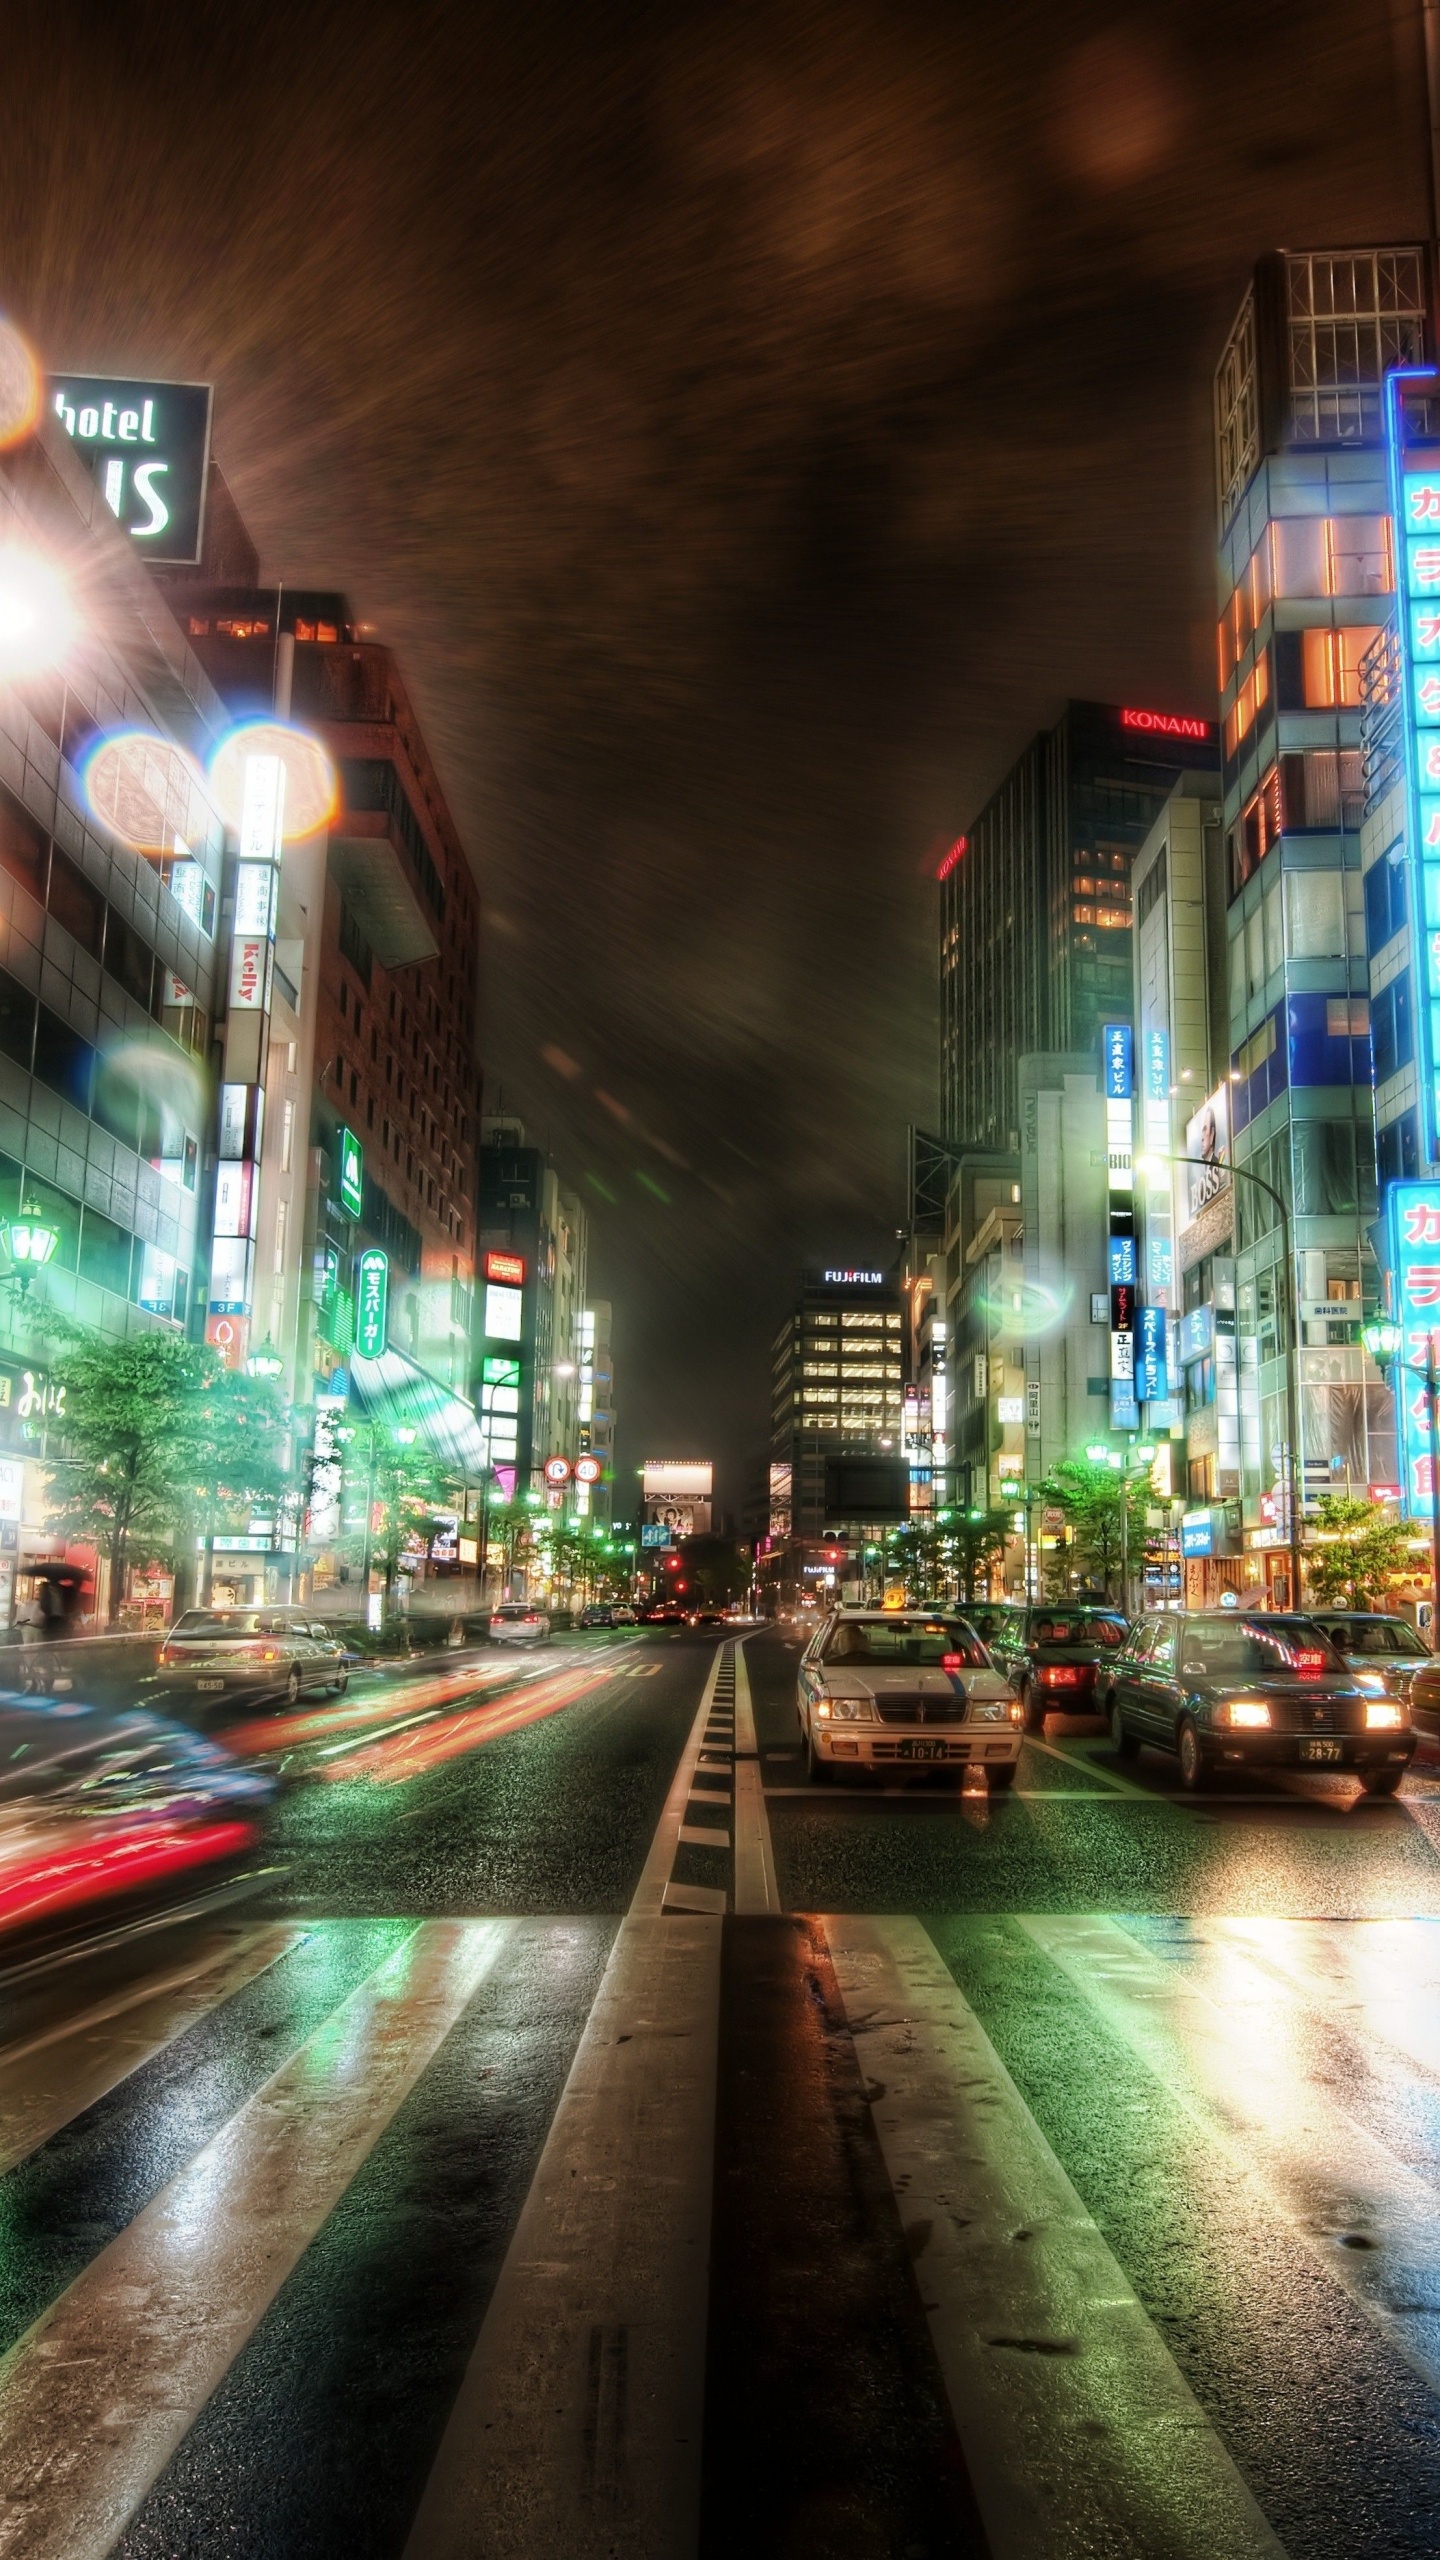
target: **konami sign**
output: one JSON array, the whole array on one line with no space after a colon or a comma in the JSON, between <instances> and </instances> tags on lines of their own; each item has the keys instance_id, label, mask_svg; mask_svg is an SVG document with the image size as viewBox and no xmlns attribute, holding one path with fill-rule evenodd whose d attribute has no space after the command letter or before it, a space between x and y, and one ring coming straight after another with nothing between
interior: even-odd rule
<instances>
[{"instance_id":1,"label":"konami sign","mask_svg":"<svg viewBox=\"0 0 1440 2560\"><path fill-rule=\"evenodd\" d=\"M1212 736L1212 724L1200 718L1168 714L1140 708L1122 708L1119 715L1121 725L1129 729L1150 733L1187 738L1207 740Z\"/></svg>"}]
</instances>

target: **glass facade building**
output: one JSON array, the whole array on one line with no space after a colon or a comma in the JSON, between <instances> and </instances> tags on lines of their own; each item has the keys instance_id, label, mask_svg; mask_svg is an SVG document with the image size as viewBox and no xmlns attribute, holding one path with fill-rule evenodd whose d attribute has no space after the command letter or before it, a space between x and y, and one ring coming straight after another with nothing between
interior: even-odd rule
<instances>
[{"instance_id":1,"label":"glass facade building","mask_svg":"<svg viewBox=\"0 0 1440 2560\"><path fill-rule=\"evenodd\" d=\"M1072 701L1057 724L1033 739L947 859L941 886L942 1119L944 1140L952 1147L1013 1149L1019 1145L1017 1066L1022 1054L1070 1052L1098 1058L1102 1024L1129 1014L1131 995L1131 863L1182 770L1206 767L1216 753L1213 723L1195 717Z\"/></svg>"},{"instance_id":2,"label":"glass facade building","mask_svg":"<svg viewBox=\"0 0 1440 2560\"><path fill-rule=\"evenodd\" d=\"M1370 1228L1377 1208L1372 1074L1390 1094L1408 1058L1408 1004L1372 960L1400 930L1361 873L1366 792L1362 700L1394 591L1394 559L1383 437L1383 374L1392 366L1423 361L1427 351L1428 253L1409 246L1275 253L1258 265L1217 370L1215 420L1219 542L1219 667L1226 860L1230 1118L1234 1162L1278 1191L1290 1215L1292 1263L1287 1271L1282 1219L1257 1182L1236 1181L1235 1230L1244 1542L1281 1574L1286 1526L1286 1362L1298 1363L1303 1498L1394 1479L1391 1403L1359 1344L1361 1310L1379 1294Z\"/></svg>"}]
</instances>

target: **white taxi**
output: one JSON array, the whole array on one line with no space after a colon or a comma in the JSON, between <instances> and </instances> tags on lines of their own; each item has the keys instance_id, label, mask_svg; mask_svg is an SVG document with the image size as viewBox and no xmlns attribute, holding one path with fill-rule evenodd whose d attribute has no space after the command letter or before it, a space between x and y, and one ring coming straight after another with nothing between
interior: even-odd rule
<instances>
[{"instance_id":1,"label":"white taxi","mask_svg":"<svg viewBox=\"0 0 1440 2560\"><path fill-rule=\"evenodd\" d=\"M1023 1708L966 1619L948 1609L896 1610L843 1608L830 1615L806 1648L798 1672L798 1708L809 1778L820 1782L846 1766L896 1777L936 1766L982 1766L993 1790L1013 1785L1022 1740Z\"/></svg>"}]
</instances>

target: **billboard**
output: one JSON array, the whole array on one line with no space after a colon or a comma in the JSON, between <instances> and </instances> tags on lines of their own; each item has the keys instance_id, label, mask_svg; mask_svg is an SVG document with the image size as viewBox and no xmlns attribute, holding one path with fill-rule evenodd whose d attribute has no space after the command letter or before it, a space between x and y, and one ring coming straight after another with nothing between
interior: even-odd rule
<instances>
[{"instance_id":1,"label":"billboard","mask_svg":"<svg viewBox=\"0 0 1440 2560\"><path fill-rule=\"evenodd\" d=\"M200 562L213 397L212 385L64 374L51 377L52 410L99 485L106 504L145 557L163 565L194 565Z\"/></svg>"},{"instance_id":2,"label":"billboard","mask_svg":"<svg viewBox=\"0 0 1440 2560\"><path fill-rule=\"evenodd\" d=\"M826 1458L824 1472L824 1505L826 1521L846 1521L877 1525L909 1518L909 1469L903 1457L844 1457Z\"/></svg>"},{"instance_id":3,"label":"billboard","mask_svg":"<svg viewBox=\"0 0 1440 2560\"><path fill-rule=\"evenodd\" d=\"M1392 1183L1387 1196L1393 1316L1403 1332L1400 1356L1411 1372L1397 1367L1391 1374L1398 1428L1403 1511L1410 1517L1428 1518L1431 1511L1435 1445L1426 1379L1412 1374L1416 1366L1423 1371L1433 1347L1440 1352L1440 1185L1413 1181Z\"/></svg>"},{"instance_id":4,"label":"billboard","mask_svg":"<svg viewBox=\"0 0 1440 2560\"><path fill-rule=\"evenodd\" d=\"M680 1538L709 1533L712 1523L713 1464L707 1461L648 1461L644 1463L642 1487L645 1519Z\"/></svg>"},{"instance_id":5,"label":"billboard","mask_svg":"<svg viewBox=\"0 0 1440 2560\"><path fill-rule=\"evenodd\" d=\"M1223 1083L1200 1107L1187 1124L1184 1153L1187 1158L1188 1214L1191 1221L1214 1199L1230 1185L1229 1159L1229 1086Z\"/></svg>"}]
</instances>

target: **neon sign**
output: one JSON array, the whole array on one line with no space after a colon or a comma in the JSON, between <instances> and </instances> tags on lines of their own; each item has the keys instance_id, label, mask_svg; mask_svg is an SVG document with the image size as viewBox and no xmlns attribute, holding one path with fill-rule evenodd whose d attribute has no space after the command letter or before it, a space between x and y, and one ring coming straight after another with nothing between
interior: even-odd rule
<instances>
[{"instance_id":1,"label":"neon sign","mask_svg":"<svg viewBox=\"0 0 1440 2560\"><path fill-rule=\"evenodd\" d=\"M964 856L967 849L967 839L962 835L951 847L938 867L936 873L937 880L942 882L950 876Z\"/></svg>"},{"instance_id":2,"label":"neon sign","mask_svg":"<svg viewBox=\"0 0 1440 2560\"><path fill-rule=\"evenodd\" d=\"M1440 1153L1440 445L1433 420L1433 400L1440 378L1435 368L1390 371L1385 380L1386 435L1392 510L1397 531L1399 597L1396 618L1408 812L1408 854L1411 877L1412 944L1421 1050L1419 1101L1425 1161L1433 1164Z\"/></svg>"},{"instance_id":3,"label":"neon sign","mask_svg":"<svg viewBox=\"0 0 1440 2560\"><path fill-rule=\"evenodd\" d=\"M1432 1183L1401 1183L1391 1185L1387 1202L1394 1319L1402 1329L1401 1359L1410 1364L1426 1364L1432 1341L1440 1351L1440 1188ZM1428 1393L1423 1381L1397 1368L1394 1377L1403 1508L1411 1516L1430 1513L1435 1452Z\"/></svg>"},{"instance_id":4,"label":"neon sign","mask_svg":"<svg viewBox=\"0 0 1440 2560\"><path fill-rule=\"evenodd\" d=\"M1213 735L1212 724L1202 718L1180 715L1172 715L1140 708L1122 708L1119 715L1122 727L1138 731L1207 741Z\"/></svg>"}]
</instances>

